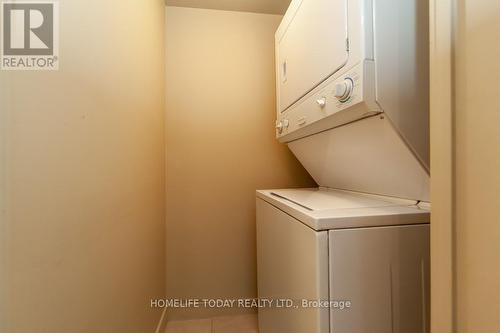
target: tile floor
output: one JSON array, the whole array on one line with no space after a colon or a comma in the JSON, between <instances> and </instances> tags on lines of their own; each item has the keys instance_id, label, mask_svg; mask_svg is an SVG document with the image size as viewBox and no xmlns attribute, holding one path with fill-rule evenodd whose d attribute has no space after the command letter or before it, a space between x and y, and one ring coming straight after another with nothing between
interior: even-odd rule
<instances>
[{"instance_id":1,"label":"tile floor","mask_svg":"<svg viewBox=\"0 0 500 333\"><path fill-rule=\"evenodd\" d=\"M168 322L165 333L258 333L258 329L257 316L252 314L244 315L221 317L217 317L208 319L177 321Z\"/></svg>"}]
</instances>

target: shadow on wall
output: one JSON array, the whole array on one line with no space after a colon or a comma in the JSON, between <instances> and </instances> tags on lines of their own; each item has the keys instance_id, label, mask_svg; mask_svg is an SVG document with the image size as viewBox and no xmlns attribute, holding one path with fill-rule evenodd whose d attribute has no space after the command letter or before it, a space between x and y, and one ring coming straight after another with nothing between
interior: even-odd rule
<instances>
[{"instance_id":1,"label":"shadow on wall","mask_svg":"<svg viewBox=\"0 0 500 333\"><path fill-rule=\"evenodd\" d=\"M312 187L316 185L285 145L279 144L275 138L274 33L282 16L261 14L172 7L167 7L166 41L167 67L166 131L167 151L167 296L173 298L256 298L255 195L255 189L294 187ZM169 320L219 315L241 311L241 309L210 310L198 309L171 309Z\"/></svg>"}]
</instances>

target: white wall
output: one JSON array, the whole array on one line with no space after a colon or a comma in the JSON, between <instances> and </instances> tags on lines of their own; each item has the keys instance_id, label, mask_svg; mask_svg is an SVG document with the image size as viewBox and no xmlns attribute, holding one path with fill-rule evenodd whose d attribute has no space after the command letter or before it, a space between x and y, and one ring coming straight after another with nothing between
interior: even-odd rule
<instances>
[{"instance_id":1,"label":"white wall","mask_svg":"<svg viewBox=\"0 0 500 333\"><path fill-rule=\"evenodd\" d=\"M87 332L98 333L153 332L161 311L149 309L150 297L163 297L165 292L164 218L164 2L160 0L60 1L61 35L60 70L53 72L0 72L0 144L1 264L0 333L50 333Z\"/></svg>"},{"instance_id":2,"label":"white wall","mask_svg":"<svg viewBox=\"0 0 500 333\"><path fill-rule=\"evenodd\" d=\"M167 97L166 104L167 162L167 296L175 298L256 298L255 197L255 189L315 185L310 177L285 146L278 143L275 137L274 33L280 21L281 16L224 11L167 7ZM182 310L169 312L169 319L220 315L224 311Z\"/></svg>"}]
</instances>

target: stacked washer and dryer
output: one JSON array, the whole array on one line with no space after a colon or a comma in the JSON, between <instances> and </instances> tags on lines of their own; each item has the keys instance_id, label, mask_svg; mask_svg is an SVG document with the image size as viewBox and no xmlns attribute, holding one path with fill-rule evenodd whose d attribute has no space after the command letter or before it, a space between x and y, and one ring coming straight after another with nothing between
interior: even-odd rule
<instances>
[{"instance_id":1,"label":"stacked washer and dryer","mask_svg":"<svg viewBox=\"0 0 500 333\"><path fill-rule=\"evenodd\" d=\"M429 332L429 225L430 221L429 174L429 68L428 59L429 41L428 2L420 0L293 0L276 33L277 105L276 135L279 141L286 143L317 183L320 188L269 190L257 191L258 292L260 298L275 299L274 306L259 309L259 333L416 333ZM279 307L277 300L294 300L293 307Z\"/></svg>"}]
</instances>

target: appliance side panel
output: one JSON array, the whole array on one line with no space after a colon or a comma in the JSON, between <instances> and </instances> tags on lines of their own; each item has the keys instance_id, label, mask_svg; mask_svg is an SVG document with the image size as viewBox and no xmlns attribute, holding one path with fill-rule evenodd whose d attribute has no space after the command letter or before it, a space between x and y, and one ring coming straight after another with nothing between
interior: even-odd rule
<instances>
[{"instance_id":1,"label":"appliance side panel","mask_svg":"<svg viewBox=\"0 0 500 333\"><path fill-rule=\"evenodd\" d=\"M338 230L329 232L330 252L330 299L335 300L349 300L352 306L343 310L331 308L331 332L363 333L367 332L376 333L398 332L413 333L422 333L429 332L429 317L430 279L429 258L430 254L429 225L421 225Z\"/></svg>"},{"instance_id":2,"label":"appliance side panel","mask_svg":"<svg viewBox=\"0 0 500 333\"><path fill-rule=\"evenodd\" d=\"M414 0L376 0L374 4L375 61L376 65L377 98L378 102L400 134L428 170L430 163L429 103L429 8L428 1Z\"/></svg>"},{"instance_id":3,"label":"appliance side panel","mask_svg":"<svg viewBox=\"0 0 500 333\"><path fill-rule=\"evenodd\" d=\"M316 307L302 308L302 300L328 300L328 235L326 231L316 232L295 219L259 198L257 198L257 252L258 274L258 290L259 298L273 300L273 307L259 308L259 333L275 333L279 332L296 333L329 333L329 314L326 308L320 309ZM278 299L286 299L294 301L298 308L279 308L276 303Z\"/></svg>"},{"instance_id":4,"label":"appliance side panel","mask_svg":"<svg viewBox=\"0 0 500 333\"><path fill-rule=\"evenodd\" d=\"M289 147L301 163L320 186L389 196L415 200L430 201L429 192L429 186L430 178L425 169L408 147L404 143L394 128L384 116L375 116L288 143Z\"/></svg>"}]
</instances>

